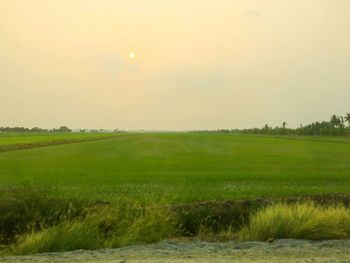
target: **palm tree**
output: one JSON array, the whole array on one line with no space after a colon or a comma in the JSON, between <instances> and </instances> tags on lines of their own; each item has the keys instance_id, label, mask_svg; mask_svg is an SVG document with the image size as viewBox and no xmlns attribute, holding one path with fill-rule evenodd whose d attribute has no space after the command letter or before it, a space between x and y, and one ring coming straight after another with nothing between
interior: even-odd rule
<instances>
[{"instance_id":1,"label":"palm tree","mask_svg":"<svg viewBox=\"0 0 350 263\"><path fill-rule=\"evenodd\" d=\"M282 124L283 129L285 129L287 124L284 120L284 122Z\"/></svg>"},{"instance_id":2,"label":"palm tree","mask_svg":"<svg viewBox=\"0 0 350 263\"><path fill-rule=\"evenodd\" d=\"M350 113L346 113L346 117L345 115L344 120L348 122L348 123L350 127Z\"/></svg>"},{"instance_id":3,"label":"palm tree","mask_svg":"<svg viewBox=\"0 0 350 263\"><path fill-rule=\"evenodd\" d=\"M345 122L344 117L340 116L342 117L339 117L339 124L338 125L340 129L340 135L343 135L344 134L344 130L345 126L344 124Z\"/></svg>"},{"instance_id":4,"label":"palm tree","mask_svg":"<svg viewBox=\"0 0 350 263\"><path fill-rule=\"evenodd\" d=\"M339 125L340 127L344 127L345 125L344 126L345 121L344 117L340 116L339 119Z\"/></svg>"},{"instance_id":5,"label":"palm tree","mask_svg":"<svg viewBox=\"0 0 350 263\"><path fill-rule=\"evenodd\" d=\"M338 121L338 117L336 115L332 115L330 120L331 128L331 134L332 136L336 135L334 134L334 130L336 126Z\"/></svg>"},{"instance_id":6,"label":"palm tree","mask_svg":"<svg viewBox=\"0 0 350 263\"><path fill-rule=\"evenodd\" d=\"M335 115L332 115L330 122L332 125L333 126L335 127L339 125L341 122L339 117Z\"/></svg>"}]
</instances>

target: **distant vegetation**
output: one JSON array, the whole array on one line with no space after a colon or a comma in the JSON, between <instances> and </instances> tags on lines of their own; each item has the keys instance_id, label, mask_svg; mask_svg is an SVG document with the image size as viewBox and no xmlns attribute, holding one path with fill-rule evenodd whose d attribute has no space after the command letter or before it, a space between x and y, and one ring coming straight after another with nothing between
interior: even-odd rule
<instances>
[{"instance_id":1,"label":"distant vegetation","mask_svg":"<svg viewBox=\"0 0 350 263\"><path fill-rule=\"evenodd\" d=\"M49 129L45 129L37 127L30 128L22 127L0 127L0 133L70 133L74 132L79 133L95 133L116 132L124 132L117 129L112 130L98 129L79 129L73 130L69 128L66 126L62 126L58 128Z\"/></svg>"},{"instance_id":2,"label":"distant vegetation","mask_svg":"<svg viewBox=\"0 0 350 263\"><path fill-rule=\"evenodd\" d=\"M62 127L51 129L52 130L47 129L43 129L38 127L29 128L21 127L0 127L0 133L44 133L48 132L59 133L69 133L73 131L66 126L60 126Z\"/></svg>"},{"instance_id":3,"label":"distant vegetation","mask_svg":"<svg viewBox=\"0 0 350 263\"><path fill-rule=\"evenodd\" d=\"M345 116L338 116L334 114L331 117L329 121L317 121L307 125L301 125L297 128L288 128L286 121L282 122L281 126L272 127L266 124L261 128L237 129L200 130L195 130L190 132L203 132L232 133L250 134L265 135L290 135L297 136L295 135L312 136L350 136L350 113L346 113ZM36 127L32 128L18 127L0 127L0 133L69 133L73 131L66 126L60 126L62 127L51 129L44 129ZM88 130L84 129L80 129L76 132L85 133L92 133L105 132L108 130L98 129ZM117 128L112 132L120 132Z\"/></svg>"},{"instance_id":4,"label":"distant vegetation","mask_svg":"<svg viewBox=\"0 0 350 263\"><path fill-rule=\"evenodd\" d=\"M350 135L350 113L348 113L344 116L340 116L332 115L329 121L315 122L305 126L301 125L297 129L287 128L287 123L283 122L281 127L270 127L266 124L263 128L259 129L260 128L247 129L241 130L242 133L247 134L257 134L280 135L305 135L310 136L314 135L333 136L339 136Z\"/></svg>"},{"instance_id":5,"label":"distant vegetation","mask_svg":"<svg viewBox=\"0 0 350 263\"><path fill-rule=\"evenodd\" d=\"M259 128L241 129L243 130L235 129L231 130L227 129L221 129L213 131L195 131L198 132L207 132L230 133L235 133L265 135L287 135L322 136L350 136L350 113L346 113L346 115L342 116L332 115L329 121L317 121L307 125L301 125L297 128L287 128L287 122L283 121L280 127L272 127L267 124L263 128Z\"/></svg>"}]
</instances>

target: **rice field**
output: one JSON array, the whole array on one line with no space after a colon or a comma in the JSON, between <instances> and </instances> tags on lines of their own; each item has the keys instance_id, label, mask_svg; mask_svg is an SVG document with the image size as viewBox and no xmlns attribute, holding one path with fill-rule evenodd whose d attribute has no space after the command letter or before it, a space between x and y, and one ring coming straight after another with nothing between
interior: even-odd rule
<instances>
[{"instance_id":1,"label":"rice field","mask_svg":"<svg viewBox=\"0 0 350 263\"><path fill-rule=\"evenodd\" d=\"M218 200L276 196L350 192L350 138L249 136L230 134L206 133L184 133L140 133L134 134L122 133L113 138L102 140L56 145L27 149L0 152L0 187L4 189L29 184L45 187L54 188L56 194L91 199L106 200L122 196L144 199L145 197L170 200L174 202L190 202L196 200ZM106 135L107 134L83 134L47 135L0 135L0 145L19 145L23 143L34 143L47 140L75 139Z\"/></svg>"}]
</instances>

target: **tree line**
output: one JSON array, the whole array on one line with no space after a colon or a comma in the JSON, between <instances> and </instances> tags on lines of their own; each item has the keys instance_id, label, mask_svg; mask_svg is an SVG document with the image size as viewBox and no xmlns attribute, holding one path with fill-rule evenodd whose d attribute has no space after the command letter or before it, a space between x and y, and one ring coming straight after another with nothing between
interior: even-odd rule
<instances>
[{"instance_id":1,"label":"tree line","mask_svg":"<svg viewBox=\"0 0 350 263\"><path fill-rule=\"evenodd\" d=\"M315 135L332 136L339 136L350 135L350 113L346 113L345 116L332 115L329 121L317 121L307 125L303 126L302 124L297 128L287 128L287 123L284 121L280 127L271 127L267 124L261 128L254 128L250 129L236 130L237 131L244 134L256 134L279 135L306 135L311 136Z\"/></svg>"},{"instance_id":2,"label":"tree line","mask_svg":"<svg viewBox=\"0 0 350 263\"><path fill-rule=\"evenodd\" d=\"M60 126L62 127L51 129L44 129L37 127L30 128L20 127L0 127L0 133L45 133L49 132L58 133L69 133L73 131L66 126Z\"/></svg>"}]
</instances>

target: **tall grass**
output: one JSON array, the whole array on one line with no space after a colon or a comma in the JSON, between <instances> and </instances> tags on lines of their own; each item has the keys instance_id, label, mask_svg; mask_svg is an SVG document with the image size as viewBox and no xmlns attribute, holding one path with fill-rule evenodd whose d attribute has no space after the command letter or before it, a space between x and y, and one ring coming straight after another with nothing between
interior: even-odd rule
<instances>
[{"instance_id":1,"label":"tall grass","mask_svg":"<svg viewBox=\"0 0 350 263\"><path fill-rule=\"evenodd\" d=\"M86 207L88 206L85 202L75 199L63 199L53 198L50 194L48 190L29 185L23 187L8 189L0 192L0 244L6 244L13 243L19 235L32 231L37 231L46 227L55 225L63 221L78 217L83 217L86 213Z\"/></svg>"},{"instance_id":2,"label":"tall grass","mask_svg":"<svg viewBox=\"0 0 350 263\"><path fill-rule=\"evenodd\" d=\"M96 249L104 247L104 241L99 234L98 224L91 220L87 220L83 221L79 221L65 222L59 225L36 232L23 237L18 241L18 245L13 247L12 254L28 254L48 252L56 252L80 249Z\"/></svg>"},{"instance_id":3,"label":"tall grass","mask_svg":"<svg viewBox=\"0 0 350 263\"><path fill-rule=\"evenodd\" d=\"M297 239L322 240L327 239L344 239L350 237L350 210L342 206L321 207L311 202L299 203L290 204L278 203L265 208L259 211L251 217L249 224L241 229L239 233L239 239L244 241L249 240L254 240L265 241L269 239L282 239L286 238Z\"/></svg>"},{"instance_id":4,"label":"tall grass","mask_svg":"<svg viewBox=\"0 0 350 263\"><path fill-rule=\"evenodd\" d=\"M163 239L171 237L175 235L175 225L169 209L164 206L145 206L139 203L128 200L121 200L120 202L109 207L93 212L82 219L75 219L66 221L58 225L44 229L41 231L32 233L23 237L14 248L13 254L26 254L47 252L66 251L78 249L86 249L111 248L129 245L142 244L159 241Z\"/></svg>"},{"instance_id":5,"label":"tall grass","mask_svg":"<svg viewBox=\"0 0 350 263\"><path fill-rule=\"evenodd\" d=\"M200 239L219 241L237 239L242 241L253 240L265 241L269 239L277 239L284 238L317 240L350 238L350 210L344 206L318 205L310 201L293 203L275 203L266 207L267 203L258 201L229 203L195 203L191 205L170 205L164 200L142 200L119 197L110 202L93 202L53 198L54 194L35 187L24 187L0 193L0 245L6 244L12 254L24 254L66 251L81 249L88 249L111 248L155 242L168 238L190 235Z\"/></svg>"}]
</instances>

